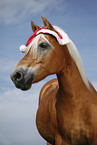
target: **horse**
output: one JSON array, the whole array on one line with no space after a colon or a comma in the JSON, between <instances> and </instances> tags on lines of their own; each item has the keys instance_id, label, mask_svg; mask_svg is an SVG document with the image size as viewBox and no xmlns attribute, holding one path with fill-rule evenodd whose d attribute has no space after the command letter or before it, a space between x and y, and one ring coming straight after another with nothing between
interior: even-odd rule
<instances>
[{"instance_id":1,"label":"horse","mask_svg":"<svg viewBox=\"0 0 97 145\"><path fill-rule=\"evenodd\" d=\"M16 87L22 90L27 90L31 88L32 84L36 83L42 80L49 75L56 74L57 78L51 80L46 83L42 88L40 92L39 99L39 104L36 117L36 125L39 132L42 137L46 140L48 145L97 145L97 93L96 91L88 79L85 73L81 58L76 47L67 34L60 28L51 24L46 18L42 16L44 26L40 28L32 20L31 23L32 29L34 33L31 36L28 40L26 45L21 45L20 50L25 53L24 57L21 59L12 72L10 76Z\"/></svg>"}]
</instances>

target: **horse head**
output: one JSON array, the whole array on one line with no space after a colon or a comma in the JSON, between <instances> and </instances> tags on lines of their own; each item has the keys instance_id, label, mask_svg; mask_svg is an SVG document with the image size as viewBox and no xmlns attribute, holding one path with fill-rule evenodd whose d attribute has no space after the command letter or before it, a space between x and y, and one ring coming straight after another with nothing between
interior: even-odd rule
<instances>
[{"instance_id":1,"label":"horse head","mask_svg":"<svg viewBox=\"0 0 97 145\"><path fill-rule=\"evenodd\" d=\"M27 90L31 88L32 83L35 83L41 80L47 76L52 74L56 74L60 72L64 66L65 62L65 59L63 59L64 55L63 47L64 43L62 42L63 40L61 35L57 30L57 26L56 29L51 25L45 17L42 17L44 27L40 28L33 22L31 22L32 29L34 33L31 36L28 40L25 46L23 44L20 48L21 51L25 52L25 54L24 56L19 62L13 71L10 76L16 87L23 90ZM69 41L68 37L66 36L67 41ZM61 31L60 29L59 31Z\"/></svg>"}]
</instances>

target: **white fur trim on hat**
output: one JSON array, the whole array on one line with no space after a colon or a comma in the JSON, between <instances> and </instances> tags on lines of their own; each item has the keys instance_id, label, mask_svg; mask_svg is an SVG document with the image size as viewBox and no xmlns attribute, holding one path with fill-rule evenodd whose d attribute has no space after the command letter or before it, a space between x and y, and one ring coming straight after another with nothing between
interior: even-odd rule
<instances>
[{"instance_id":1,"label":"white fur trim on hat","mask_svg":"<svg viewBox=\"0 0 97 145\"><path fill-rule=\"evenodd\" d=\"M57 33L51 30L47 29L42 29L37 32L37 34L42 33L47 33L52 35L55 36L60 45L64 45L68 43L70 43L71 40L70 39L68 36L63 30L56 26L53 26L62 36L63 39L61 39Z\"/></svg>"}]
</instances>

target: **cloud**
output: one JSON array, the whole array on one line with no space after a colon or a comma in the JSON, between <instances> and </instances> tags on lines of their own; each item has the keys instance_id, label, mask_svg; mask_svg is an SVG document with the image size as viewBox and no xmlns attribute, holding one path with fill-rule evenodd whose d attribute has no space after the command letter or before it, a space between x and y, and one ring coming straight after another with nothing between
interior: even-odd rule
<instances>
[{"instance_id":1,"label":"cloud","mask_svg":"<svg viewBox=\"0 0 97 145\"><path fill-rule=\"evenodd\" d=\"M11 68L12 70L15 66L17 62L15 61L17 60L10 60L2 58L1 60L0 58L0 73L4 74L2 73L6 72L11 71ZM2 66L2 64L3 64L3 65Z\"/></svg>"},{"instance_id":2,"label":"cloud","mask_svg":"<svg viewBox=\"0 0 97 145\"><path fill-rule=\"evenodd\" d=\"M7 89L5 88L10 88L12 85L10 78L10 74L14 67L16 66L17 62L16 60L9 60L6 58L7 59L1 58L0 61L0 91L3 91Z\"/></svg>"},{"instance_id":3,"label":"cloud","mask_svg":"<svg viewBox=\"0 0 97 145\"><path fill-rule=\"evenodd\" d=\"M58 1L60 0L53 0L53 4L52 5L52 0L47 1L43 0L25 0L21 1L19 0L15 1L11 0L4 0L0 2L0 23L5 23L7 24L16 23L24 19L25 19L31 15L39 14L45 11L46 12L50 10L54 10L61 11L63 7L63 5L62 5L64 1L62 0Z\"/></svg>"},{"instance_id":4,"label":"cloud","mask_svg":"<svg viewBox=\"0 0 97 145\"><path fill-rule=\"evenodd\" d=\"M26 92L24 92L15 88L16 87L9 89L11 88L6 88L8 89L3 92L0 92L0 145L15 145L13 144L24 145L39 144L39 145L43 144L43 141L37 131L35 122L37 107L38 109L38 103L39 93L41 88L45 82L46 81L41 81L41 82L35 85L33 85L32 89Z\"/></svg>"}]
</instances>

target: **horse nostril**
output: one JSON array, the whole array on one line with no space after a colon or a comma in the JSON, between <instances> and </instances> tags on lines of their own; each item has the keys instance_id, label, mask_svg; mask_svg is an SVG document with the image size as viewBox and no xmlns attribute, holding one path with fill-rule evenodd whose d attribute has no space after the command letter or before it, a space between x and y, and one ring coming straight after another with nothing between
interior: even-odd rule
<instances>
[{"instance_id":1,"label":"horse nostril","mask_svg":"<svg viewBox=\"0 0 97 145\"><path fill-rule=\"evenodd\" d=\"M22 72L16 72L16 74L14 76L15 80L20 81L23 79L23 75Z\"/></svg>"},{"instance_id":2,"label":"horse nostril","mask_svg":"<svg viewBox=\"0 0 97 145\"><path fill-rule=\"evenodd\" d=\"M18 71L13 74L11 76L12 81L13 81L16 82L14 81L19 82L23 80L23 73L19 71Z\"/></svg>"}]
</instances>

